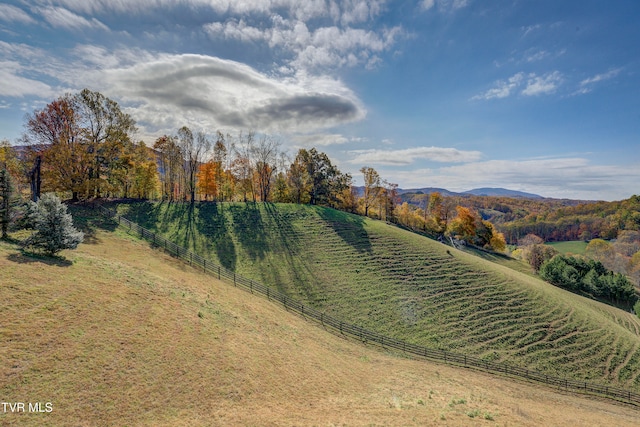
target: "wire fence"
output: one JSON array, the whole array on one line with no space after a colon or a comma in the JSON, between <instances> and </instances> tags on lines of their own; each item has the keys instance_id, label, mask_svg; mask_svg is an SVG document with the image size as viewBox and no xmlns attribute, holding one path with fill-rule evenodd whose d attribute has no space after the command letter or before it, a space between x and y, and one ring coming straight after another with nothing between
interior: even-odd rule
<instances>
[{"instance_id":1,"label":"wire fence","mask_svg":"<svg viewBox=\"0 0 640 427\"><path fill-rule=\"evenodd\" d=\"M563 390L599 396L618 401L640 406L640 394L628 390L582 381L558 378L533 370L523 368L504 363L496 363L472 356L434 349L410 343L376 333L330 316L298 301L272 288L241 276L149 230L117 214L116 210L95 203L90 206L107 216L115 220L131 234L135 234L172 255L180 258L202 271L252 293L266 296L268 300L278 302L288 310L299 314L306 318L317 322L327 329L366 343L375 344L385 348L398 350L411 355L447 363L453 365L479 369L492 373L498 373L546 384Z\"/></svg>"}]
</instances>

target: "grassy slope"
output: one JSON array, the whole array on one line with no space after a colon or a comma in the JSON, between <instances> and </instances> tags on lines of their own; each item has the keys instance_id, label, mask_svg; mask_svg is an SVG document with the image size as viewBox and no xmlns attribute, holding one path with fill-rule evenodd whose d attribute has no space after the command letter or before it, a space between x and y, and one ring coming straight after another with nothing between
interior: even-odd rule
<instances>
[{"instance_id":1,"label":"grassy slope","mask_svg":"<svg viewBox=\"0 0 640 427\"><path fill-rule=\"evenodd\" d=\"M266 301L220 283L122 234L99 230L90 234L87 244L57 260L22 256L15 246L0 241L0 395L3 402L53 402L52 414L22 414L0 413L0 425L138 425L142 426L221 425L477 425L482 423L508 425L636 425L637 410L600 401L573 396L472 371L399 358L340 339Z\"/></svg>"},{"instance_id":2,"label":"grassy slope","mask_svg":"<svg viewBox=\"0 0 640 427\"><path fill-rule=\"evenodd\" d=\"M190 210L188 205L144 204L120 205L121 211L134 220L204 254L243 275L273 286L328 313L379 332L416 343L512 363L556 375L640 389L640 323L638 318L628 313L559 289L509 267L514 261L502 260L497 264L450 248L412 233L375 221L324 208L292 205L202 204Z\"/></svg>"},{"instance_id":3,"label":"grassy slope","mask_svg":"<svg viewBox=\"0 0 640 427\"><path fill-rule=\"evenodd\" d=\"M576 254L581 255L585 253L586 245L587 247L587 242L581 241L566 241L564 242L551 242L546 244L553 247L561 253L564 254Z\"/></svg>"}]
</instances>

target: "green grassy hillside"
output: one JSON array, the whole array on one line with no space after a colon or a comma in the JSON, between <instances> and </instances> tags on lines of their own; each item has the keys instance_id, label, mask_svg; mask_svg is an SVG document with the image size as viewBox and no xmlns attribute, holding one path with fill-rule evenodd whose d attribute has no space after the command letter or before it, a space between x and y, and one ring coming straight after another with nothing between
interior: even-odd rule
<instances>
[{"instance_id":1,"label":"green grassy hillside","mask_svg":"<svg viewBox=\"0 0 640 427\"><path fill-rule=\"evenodd\" d=\"M553 247L561 253L564 254L576 254L580 255L584 254L587 246L587 242L581 241L567 241L563 242L551 242L546 244Z\"/></svg>"},{"instance_id":2,"label":"green grassy hillside","mask_svg":"<svg viewBox=\"0 0 640 427\"><path fill-rule=\"evenodd\" d=\"M323 329L264 300L211 278L127 235L110 223L98 224L86 218L81 221L88 238L76 251L62 251L62 259L22 255L16 245L0 241L0 395L6 403L50 403L51 413L13 413L0 407L0 426L154 426L405 425L469 425L490 424L527 426L550 425L603 425L632 426L638 423L635 409L593 399L556 393L551 389L464 369L400 358L326 333Z\"/></svg>"},{"instance_id":3,"label":"green grassy hillside","mask_svg":"<svg viewBox=\"0 0 640 427\"><path fill-rule=\"evenodd\" d=\"M567 292L509 267L510 261L503 260L501 265L451 248L434 241L380 222L321 207L265 204L196 204L193 209L186 204L120 204L119 211L129 218L211 258L240 274L272 286L327 313L378 332L414 343L478 356L489 360L506 361L520 366L570 378L640 389L640 321L631 314Z\"/></svg>"}]
</instances>

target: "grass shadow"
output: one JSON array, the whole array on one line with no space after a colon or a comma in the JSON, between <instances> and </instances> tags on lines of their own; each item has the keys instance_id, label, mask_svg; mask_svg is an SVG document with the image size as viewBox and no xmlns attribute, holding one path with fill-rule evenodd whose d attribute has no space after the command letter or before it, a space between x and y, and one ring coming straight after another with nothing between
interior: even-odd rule
<instances>
[{"instance_id":1,"label":"grass shadow","mask_svg":"<svg viewBox=\"0 0 640 427\"><path fill-rule=\"evenodd\" d=\"M195 225L199 233L204 236L206 241L204 251L210 254L212 249L215 250L216 256L220 264L224 267L229 270L235 271L237 259L236 249L230 232L230 228L225 214L223 208L224 204L219 204L215 202L200 202L198 205L198 211L195 217Z\"/></svg>"},{"instance_id":2,"label":"grass shadow","mask_svg":"<svg viewBox=\"0 0 640 427\"><path fill-rule=\"evenodd\" d=\"M100 212L87 205L80 204L68 205L68 212L72 215L75 228L76 228L84 233L84 238L83 243L88 244L95 244L99 243L99 239L96 236L98 230L114 232L118 225L115 220L107 218L100 214Z\"/></svg>"},{"instance_id":3,"label":"grass shadow","mask_svg":"<svg viewBox=\"0 0 640 427\"><path fill-rule=\"evenodd\" d=\"M125 208L122 215L131 221L149 230L156 231L158 224L158 219L163 207L166 202L157 203L145 200L122 200L117 202L116 207L122 204Z\"/></svg>"},{"instance_id":4,"label":"grass shadow","mask_svg":"<svg viewBox=\"0 0 640 427\"><path fill-rule=\"evenodd\" d=\"M253 261L264 258L267 251L268 241L265 231L261 210L256 202L247 202L230 205L228 209L231 216L233 227L233 232L236 237L238 242L251 260Z\"/></svg>"},{"instance_id":5,"label":"grass shadow","mask_svg":"<svg viewBox=\"0 0 640 427\"><path fill-rule=\"evenodd\" d=\"M365 219L355 214L350 214L330 208L319 208L317 211L320 218L324 220L326 224L330 226L338 236L355 249L360 252L368 253L372 252L371 242L368 234L364 227Z\"/></svg>"},{"instance_id":6,"label":"grass shadow","mask_svg":"<svg viewBox=\"0 0 640 427\"><path fill-rule=\"evenodd\" d=\"M66 267L73 265L73 262L61 256L48 256L36 253L24 251L20 253L13 253L6 257L9 260L21 264L40 263L53 266Z\"/></svg>"}]
</instances>

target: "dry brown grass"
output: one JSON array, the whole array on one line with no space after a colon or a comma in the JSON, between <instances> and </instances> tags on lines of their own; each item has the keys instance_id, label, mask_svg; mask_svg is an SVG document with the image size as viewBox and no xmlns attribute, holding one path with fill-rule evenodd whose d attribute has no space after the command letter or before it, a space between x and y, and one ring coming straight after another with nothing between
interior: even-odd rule
<instances>
[{"instance_id":1,"label":"dry brown grass","mask_svg":"<svg viewBox=\"0 0 640 427\"><path fill-rule=\"evenodd\" d=\"M73 264L24 257L11 245L0 242L0 399L5 402L53 402L53 413L36 414L0 413L0 425L139 425L143 426L240 425L548 425L637 425L639 411L625 406L556 392L551 389L448 366L401 358L336 337L275 305L210 278L134 240L108 233L97 233L96 244L83 245L76 251L63 253Z\"/></svg>"}]
</instances>

